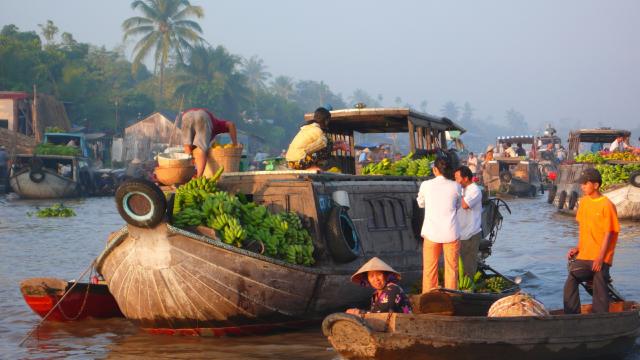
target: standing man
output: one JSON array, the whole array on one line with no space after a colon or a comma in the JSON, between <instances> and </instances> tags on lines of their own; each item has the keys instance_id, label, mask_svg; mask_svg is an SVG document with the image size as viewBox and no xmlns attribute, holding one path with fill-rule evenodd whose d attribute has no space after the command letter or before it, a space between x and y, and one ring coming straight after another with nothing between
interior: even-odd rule
<instances>
[{"instance_id":1,"label":"standing man","mask_svg":"<svg viewBox=\"0 0 640 360\"><path fill-rule=\"evenodd\" d=\"M526 156L526 150L522 147L522 143L517 143L516 145L516 149L515 151L517 156Z\"/></svg>"},{"instance_id":2,"label":"standing man","mask_svg":"<svg viewBox=\"0 0 640 360\"><path fill-rule=\"evenodd\" d=\"M478 166L478 159L474 154L473 152L470 152L467 161L467 165L473 174L474 175L476 174Z\"/></svg>"},{"instance_id":3,"label":"standing man","mask_svg":"<svg viewBox=\"0 0 640 360\"><path fill-rule=\"evenodd\" d=\"M456 182L460 184L462 188L461 207L457 214L460 231L460 255L465 270L465 274L471 278L475 275L477 268L477 254L479 250L479 245L482 238L481 220L482 216L482 194L480 189L472 180L473 175L471 170L466 166L461 166L455 172L455 176Z\"/></svg>"},{"instance_id":4,"label":"standing man","mask_svg":"<svg viewBox=\"0 0 640 360\"><path fill-rule=\"evenodd\" d=\"M206 165L207 152L211 142L218 134L225 133L229 134L234 145L238 146L237 135L237 129L233 122L219 119L206 109L200 108L192 108L182 113L182 137L185 153L193 155L197 171L196 177L202 176Z\"/></svg>"},{"instance_id":5,"label":"standing man","mask_svg":"<svg viewBox=\"0 0 640 360\"><path fill-rule=\"evenodd\" d=\"M595 168L590 168L583 171L578 181L581 185L581 189L584 195L580 200L576 216L579 226L579 237L578 246L569 250L566 257L570 260L569 273L564 288L564 314L579 314L581 307L579 293L579 282L593 280L593 313L606 313L609 309L608 283L609 279L609 270L611 266L620 228L615 207L611 201L600 193L599 189L602 183L601 175Z\"/></svg>"},{"instance_id":6,"label":"standing man","mask_svg":"<svg viewBox=\"0 0 640 360\"><path fill-rule=\"evenodd\" d=\"M445 174L451 175L450 166L446 158L438 157L431 166L435 178L425 181L421 184L417 198L418 207L425 208L424 221L421 232L423 239L423 270L422 293L426 293L438 287L438 262L440 254L444 252L445 268L445 288L452 289L457 289L458 283L458 261L460 246L459 240L460 236L459 226L456 216L460 201L461 188L455 181L445 178Z\"/></svg>"}]
</instances>

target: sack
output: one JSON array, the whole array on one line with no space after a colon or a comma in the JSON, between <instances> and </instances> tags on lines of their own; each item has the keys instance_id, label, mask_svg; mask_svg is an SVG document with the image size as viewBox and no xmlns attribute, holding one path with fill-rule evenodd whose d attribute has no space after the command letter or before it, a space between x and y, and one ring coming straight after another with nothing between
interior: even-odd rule
<instances>
[{"instance_id":1,"label":"sack","mask_svg":"<svg viewBox=\"0 0 640 360\"><path fill-rule=\"evenodd\" d=\"M538 301L529 295L524 293L517 293L517 294L505 297L494 302L490 308L488 313L488 317L504 317L527 316L548 316L550 315L542 303Z\"/></svg>"}]
</instances>

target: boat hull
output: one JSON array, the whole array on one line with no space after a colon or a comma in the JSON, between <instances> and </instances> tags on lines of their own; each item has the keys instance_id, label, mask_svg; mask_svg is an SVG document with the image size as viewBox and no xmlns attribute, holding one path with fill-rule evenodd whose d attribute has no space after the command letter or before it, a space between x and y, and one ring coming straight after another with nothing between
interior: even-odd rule
<instances>
[{"instance_id":1,"label":"boat hull","mask_svg":"<svg viewBox=\"0 0 640 360\"><path fill-rule=\"evenodd\" d=\"M20 197L25 198L37 199L60 198L79 196L79 184L74 180L59 175L55 172L43 167L44 179L38 183L32 181L29 176L30 170L26 168L12 175L9 180L11 187Z\"/></svg>"},{"instance_id":2,"label":"boat hull","mask_svg":"<svg viewBox=\"0 0 640 360\"><path fill-rule=\"evenodd\" d=\"M546 317L509 317L505 318L465 317L421 314L367 314L362 318L342 313L330 315L323 321L323 332L337 351L343 356L350 359L485 359L489 357L493 359L565 359L610 358L627 354L633 347L640 328L640 318L637 305L632 309L615 313L571 315L557 315Z\"/></svg>"},{"instance_id":3,"label":"boat hull","mask_svg":"<svg viewBox=\"0 0 640 360\"><path fill-rule=\"evenodd\" d=\"M75 283L53 278L30 278L22 281L20 285L21 292L25 301L33 311L41 317L45 316L53 309L47 320L54 321L68 321L81 320L87 318L102 318L123 317L114 298L106 285L102 284L79 283L71 289ZM70 290L61 302L62 297Z\"/></svg>"}]
</instances>

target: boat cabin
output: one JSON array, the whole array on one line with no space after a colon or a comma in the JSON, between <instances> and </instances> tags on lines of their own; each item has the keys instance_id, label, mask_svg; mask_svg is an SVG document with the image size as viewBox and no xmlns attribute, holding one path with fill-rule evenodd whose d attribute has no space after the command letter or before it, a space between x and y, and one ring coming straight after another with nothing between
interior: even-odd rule
<instances>
[{"instance_id":1,"label":"boat cabin","mask_svg":"<svg viewBox=\"0 0 640 360\"><path fill-rule=\"evenodd\" d=\"M328 134L333 141L344 141L350 148L345 152L341 150L333 151L329 162L340 168L344 174L356 174L356 166L354 133L408 133L410 151L417 155L424 154L437 149L445 149L447 145L446 131L458 131L460 135L465 132L464 128L447 118L421 113L409 108L358 108L331 111L331 119L329 126ZM313 112L304 115L306 121L313 120Z\"/></svg>"},{"instance_id":2,"label":"boat cabin","mask_svg":"<svg viewBox=\"0 0 640 360\"><path fill-rule=\"evenodd\" d=\"M523 145L523 147L527 153L527 157L536 158L536 147L533 145L536 144L536 138L532 135L518 135L516 136L501 136L496 139L496 148L499 149L505 150L507 144L515 145L519 143ZM500 153L495 157L500 157ZM525 146L529 148L527 150Z\"/></svg>"},{"instance_id":3,"label":"boat cabin","mask_svg":"<svg viewBox=\"0 0 640 360\"><path fill-rule=\"evenodd\" d=\"M88 157L89 155L88 149L85 137L85 135L81 133L45 133L44 136L43 143L47 144L62 145L69 146L70 142L73 141L73 144L81 149L81 153L83 157Z\"/></svg>"},{"instance_id":4,"label":"boat cabin","mask_svg":"<svg viewBox=\"0 0 640 360\"><path fill-rule=\"evenodd\" d=\"M569 139L568 158L567 160L571 161L582 152L587 151L596 152L606 148L619 136L625 137L630 136L630 131L626 130L606 128L598 128L596 129L582 129L570 132ZM581 143L588 143L592 144L591 149L581 149Z\"/></svg>"},{"instance_id":5,"label":"boat cabin","mask_svg":"<svg viewBox=\"0 0 640 360\"><path fill-rule=\"evenodd\" d=\"M482 176L484 185L490 192L520 196L529 196L534 197L541 186L541 177L538 163L536 160L536 137L529 135L522 135L518 136L505 136L496 138L496 144L499 149L503 149L508 144L517 144L528 145L529 149L527 152L531 156L508 157L496 155L492 161L486 163Z\"/></svg>"}]
</instances>

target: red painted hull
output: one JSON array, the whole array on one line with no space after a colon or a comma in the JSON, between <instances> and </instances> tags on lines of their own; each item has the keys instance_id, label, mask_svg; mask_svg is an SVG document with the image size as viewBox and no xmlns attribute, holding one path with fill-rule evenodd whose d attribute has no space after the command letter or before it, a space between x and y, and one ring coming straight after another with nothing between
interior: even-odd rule
<instances>
[{"instance_id":1,"label":"red painted hull","mask_svg":"<svg viewBox=\"0 0 640 360\"><path fill-rule=\"evenodd\" d=\"M81 320L89 317L94 318L101 318L124 317L115 300L109 291L107 285L99 284L78 283L48 317L47 320L56 321L70 321ZM68 290L75 283L69 282L62 288L60 280L52 281L48 279L29 279L22 282L21 291L26 302L35 313L42 317L49 313Z\"/></svg>"}]
</instances>

